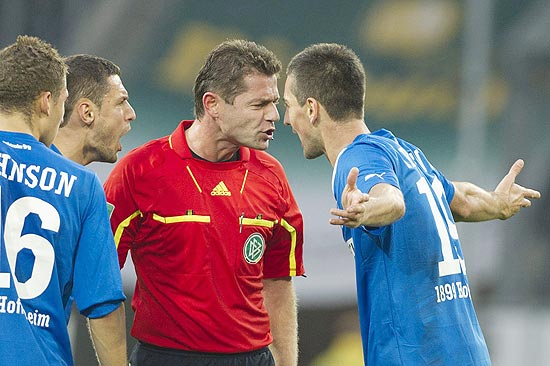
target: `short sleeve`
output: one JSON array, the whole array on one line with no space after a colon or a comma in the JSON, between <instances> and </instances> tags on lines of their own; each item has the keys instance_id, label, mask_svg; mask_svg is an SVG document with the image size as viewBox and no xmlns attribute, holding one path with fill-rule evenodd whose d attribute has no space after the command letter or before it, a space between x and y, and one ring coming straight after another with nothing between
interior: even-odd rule
<instances>
[{"instance_id":1,"label":"short sleeve","mask_svg":"<svg viewBox=\"0 0 550 366\"><path fill-rule=\"evenodd\" d=\"M115 310L119 303L125 300L115 245L109 223L108 214L105 198L101 185L96 176L90 190L88 205L82 218L82 229L75 258L73 296L76 302L77 307L82 314L91 318L104 316Z\"/></svg>"}]
</instances>

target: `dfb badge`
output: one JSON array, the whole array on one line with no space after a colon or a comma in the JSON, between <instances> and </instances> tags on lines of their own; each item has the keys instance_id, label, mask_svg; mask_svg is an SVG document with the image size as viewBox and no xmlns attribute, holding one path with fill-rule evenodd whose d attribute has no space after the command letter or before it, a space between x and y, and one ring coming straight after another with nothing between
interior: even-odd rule
<instances>
[{"instance_id":1,"label":"dfb badge","mask_svg":"<svg viewBox=\"0 0 550 366\"><path fill-rule=\"evenodd\" d=\"M264 239L262 235L258 233L252 233L247 239L244 244L243 251L244 258L248 264L254 264L258 263L261 259L263 255L265 248L265 243Z\"/></svg>"}]
</instances>

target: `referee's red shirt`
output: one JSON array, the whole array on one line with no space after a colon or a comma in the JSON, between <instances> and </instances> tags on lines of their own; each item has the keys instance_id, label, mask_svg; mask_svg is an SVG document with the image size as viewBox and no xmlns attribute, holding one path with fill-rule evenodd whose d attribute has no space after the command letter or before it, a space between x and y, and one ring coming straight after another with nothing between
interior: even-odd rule
<instances>
[{"instance_id":1,"label":"referee's red shirt","mask_svg":"<svg viewBox=\"0 0 550 366\"><path fill-rule=\"evenodd\" d=\"M262 298L262 279L302 275L303 219L280 163L268 153L246 148L240 148L240 161L213 163L193 158L186 141L184 131L193 121L183 121L170 136L154 140L130 152L115 167L104 186L108 202L114 206L111 216L111 223L118 249L120 265L124 265L129 250L135 267L137 279L132 305L135 315L131 334L139 340L163 347L217 353L245 352L261 348L272 342L268 316Z\"/></svg>"}]
</instances>

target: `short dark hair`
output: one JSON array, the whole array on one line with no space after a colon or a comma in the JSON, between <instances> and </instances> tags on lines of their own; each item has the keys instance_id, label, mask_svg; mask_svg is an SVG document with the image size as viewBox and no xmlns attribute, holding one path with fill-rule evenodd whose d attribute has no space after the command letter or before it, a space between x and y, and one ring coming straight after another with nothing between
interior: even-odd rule
<instances>
[{"instance_id":1,"label":"short dark hair","mask_svg":"<svg viewBox=\"0 0 550 366\"><path fill-rule=\"evenodd\" d=\"M69 95L65 103L65 110L64 121L68 120L77 101L81 98L87 98L100 107L104 97L109 91L110 85L108 81L109 76L120 75L120 68L111 61L104 58L92 55L80 54L66 57L65 61L68 67L67 84Z\"/></svg>"},{"instance_id":2,"label":"short dark hair","mask_svg":"<svg viewBox=\"0 0 550 366\"><path fill-rule=\"evenodd\" d=\"M305 104L308 97L314 98L322 104L330 117L336 121L340 121L349 118L364 118L364 103L366 87L366 75L362 64L358 56L349 48L343 45L331 43L320 43L308 47L293 57L287 68L287 76L292 76L295 82L292 92L301 106Z\"/></svg>"},{"instance_id":3,"label":"short dark hair","mask_svg":"<svg viewBox=\"0 0 550 366\"><path fill-rule=\"evenodd\" d=\"M263 74L269 76L278 75L282 67L281 63L274 53L263 46L251 41L243 40L227 40L219 45L210 52L196 79L193 90L194 94L194 103L195 115L198 119L204 115L204 108L202 102L203 95L207 92L214 92L218 94L228 103L232 104L236 96L245 91L244 78L249 75L255 73Z\"/></svg>"},{"instance_id":4,"label":"short dark hair","mask_svg":"<svg viewBox=\"0 0 550 366\"><path fill-rule=\"evenodd\" d=\"M47 91L52 93L55 101L59 97L65 85L65 79L67 72L67 67L57 50L50 44L34 36L21 35L17 37L16 42L0 50L0 110L6 113L21 112L30 119L32 112L32 105L40 93Z\"/></svg>"}]
</instances>

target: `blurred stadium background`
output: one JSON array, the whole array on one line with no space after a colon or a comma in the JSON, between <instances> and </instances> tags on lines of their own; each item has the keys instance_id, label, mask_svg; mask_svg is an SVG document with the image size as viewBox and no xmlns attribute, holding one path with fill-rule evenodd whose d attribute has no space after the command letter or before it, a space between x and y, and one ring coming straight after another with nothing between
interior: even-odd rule
<instances>
[{"instance_id":1,"label":"blurred stadium background","mask_svg":"<svg viewBox=\"0 0 550 366\"><path fill-rule=\"evenodd\" d=\"M527 164L518 182L540 190L544 198L510 221L459 225L474 299L495 366L548 365L550 361L550 120L550 2L543 0L401 0L296 1L96 0L0 0L0 47L13 42L18 34L36 35L55 45L62 54L89 53L107 57L122 67L124 81L137 115L131 133L123 138L124 153L150 139L169 134L182 118L192 119L192 84L207 51L226 38L243 37L262 43L274 51L286 65L291 56L313 42L339 42L354 48L367 66L368 82L366 118L371 129L387 128L420 146L438 167L452 180L470 180L492 190L516 158L524 158ZM328 210L334 205L330 185L331 170L327 160L305 161L297 137L280 122L270 152L282 161L305 218L305 258L307 277L295 279L300 303L300 366L362 366L356 319L353 261L336 228L328 225ZM70 325L77 366L95 365L94 358L82 319L74 315ZM133 268L123 269L127 295L131 297L133 286ZM103 181L112 167L108 164L91 164Z\"/></svg>"}]
</instances>

